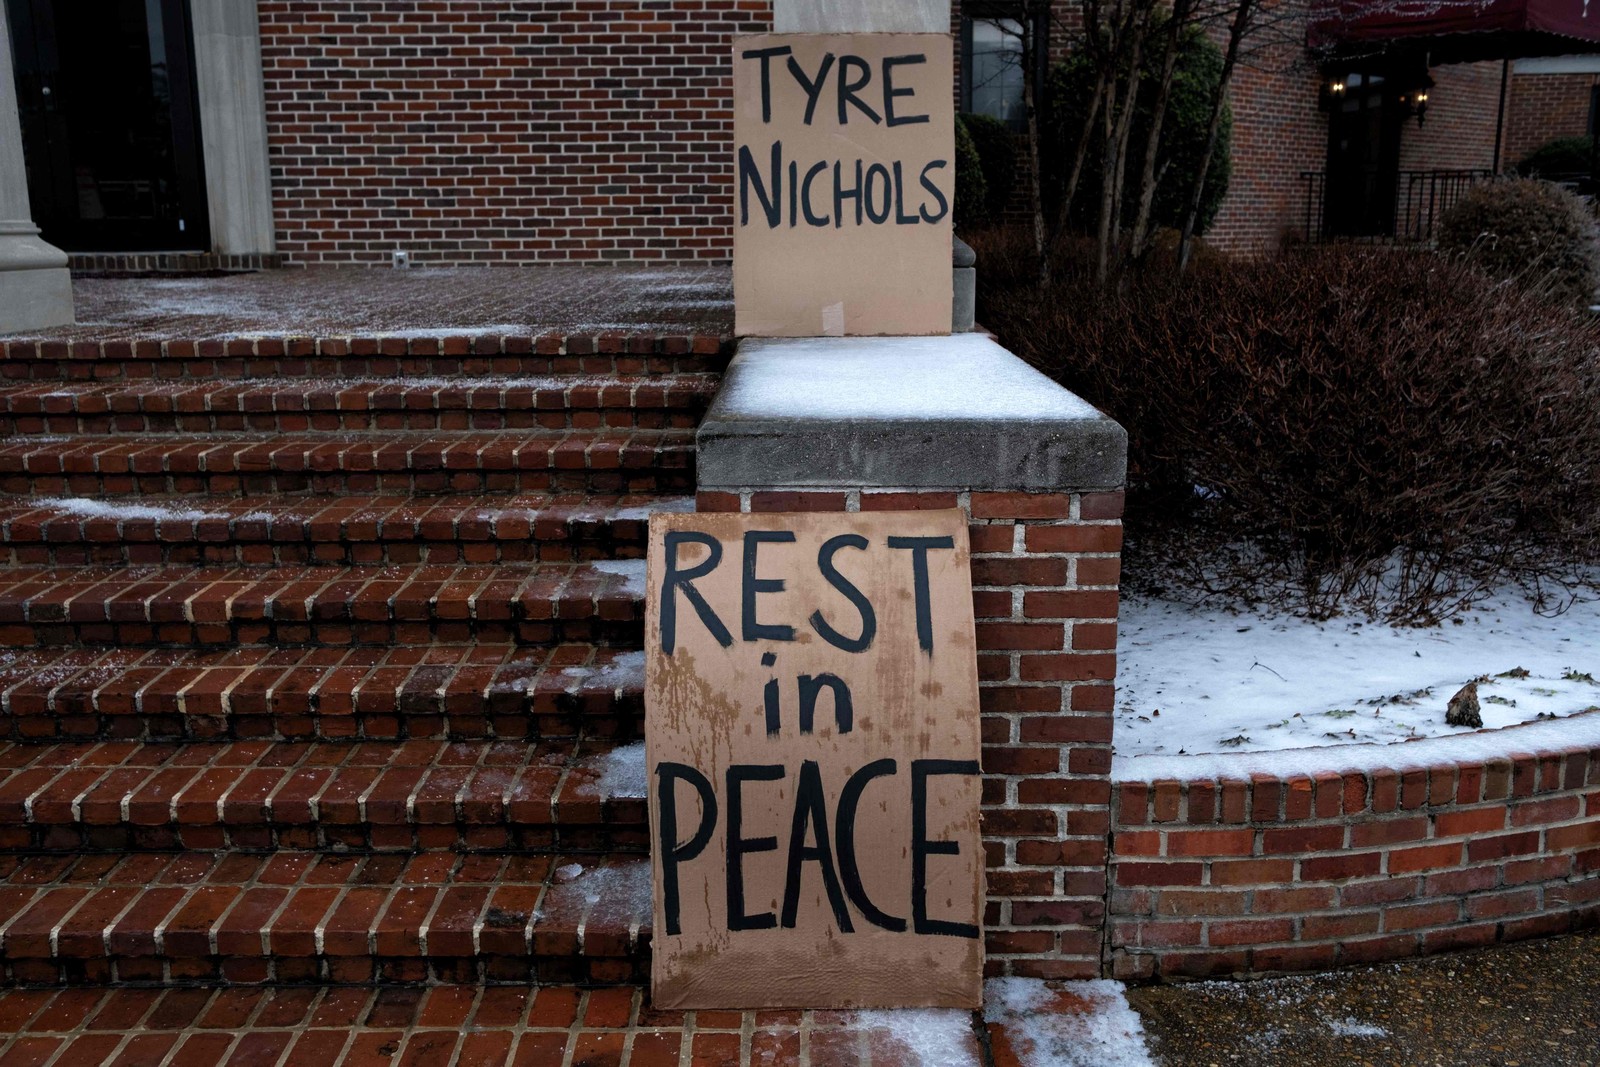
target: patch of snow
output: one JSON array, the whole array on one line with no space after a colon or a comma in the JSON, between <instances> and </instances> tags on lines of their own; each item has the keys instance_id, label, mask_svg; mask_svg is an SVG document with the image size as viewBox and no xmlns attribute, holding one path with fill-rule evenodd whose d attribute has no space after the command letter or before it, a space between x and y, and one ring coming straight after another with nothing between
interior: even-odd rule
<instances>
[{"instance_id":1,"label":"patch of snow","mask_svg":"<svg viewBox=\"0 0 1600 1067\"><path fill-rule=\"evenodd\" d=\"M1021 1067L1155 1067L1144 1040L1142 1021L1127 1002L1121 983L1108 980L1068 982L1055 989L1038 979L996 978L985 982L985 1021L1005 1024Z\"/></svg>"},{"instance_id":2,"label":"patch of snow","mask_svg":"<svg viewBox=\"0 0 1600 1067\"><path fill-rule=\"evenodd\" d=\"M642 649L618 653L610 660L597 667L575 666L562 668L560 674L572 680L565 691L575 694L589 683L589 688L609 688L616 692L631 688L642 688L644 680L645 655Z\"/></svg>"},{"instance_id":3,"label":"patch of snow","mask_svg":"<svg viewBox=\"0 0 1600 1067\"><path fill-rule=\"evenodd\" d=\"M646 520L652 515L658 513L691 513L695 511L696 502L694 497L674 497L661 499L648 505L623 508L613 513L616 520Z\"/></svg>"},{"instance_id":4,"label":"patch of snow","mask_svg":"<svg viewBox=\"0 0 1600 1067\"><path fill-rule=\"evenodd\" d=\"M615 748L597 760L601 772L596 785L602 797L637 798L641 799L647 797L647 780L645 750L645 743L641 741Z\"/></svg>"},{"instance_id":5,"label":"patch of snow","mask_svg":"<svg viewBox=\"0 0 1600 1067\"><path fill-rule=\"evenodd\" d=\"M591 566L601 573L618 576L624 579L621 591L625 594L642 596L646 590L646 574L647 560L606 560L594 562Z\"/></svg>"},{"instance_id":6,"label":"patch of snow","mask_svg":"<svg viewBox=\"0 0 1600 1067\"><path fill-rule=\"evenodd\" d=\"M876 418L930 420L1100 419L1097 410L983 335L974 333L932 337L866 337L745 340L726 378L720 403L738 415L829 419Z\"/></svg>"},{"instance_id":7,"label":"patch of snow","mask_svg":"<svg viewBox=\"0 0 1600 1067\"><path fill-rule=\"evenodd\" d=\"M588 868L571 883L591 909L589 917L591 921L602 920L630 921L650 914L652 898L650 861L646 860L626 861L618 865Z\"/></svg>"},{"instance_id":8,"label":"patch of snow","mask_svg":"<svg viewBox=\"0 0 1600 1067\"><path fill-rule=\"evenodd\" d=\"M1348 618L1319 622L1299 618L1203 609L1159 600L1125 598L1120 623L1115 744L1119 758L1232 751L1260 751L1461 736L1466 729L1444 724L1446 702L1464 685L1477 679L1484 728L1505 727L1544 718L1569 716L1600 705L1600 603L1576 603L1560 616L1540 615L1525 597L1504 594L1432 628L1403 628Z\"/></svg>"},{"instance_id":9,"label":"patch of snow","mask_svg":"<svg viewBox=\"0 0 1600 1067\"><path fill-rule=\"evenodd\" d=\"M897 1047L893 1050L905 1058L893 1061L906 1063L911 1067L981 1067L981 1061L975 1054L971 1012L956 1009L890 1009L854 1012L851 1025L886 1037Z\"/></svg>"},{"instance_id":10,"label":"patch of snow","mask_svg":"<svg viewBox=\"0 0 1600 1067\"><path fill-rule=\"evenodd\" d=\"M194 521L213 518L228 518L226 514L168 506L112 502L85 498L56 498L43 497L30 500L29 504L61 511L81 517L120 520L149 520Z\"/></svg>"},{"instance_id":11,"label":"patch of snow","mask_svg":"<svg viewBox=\"0 0 1600 1067\"><path fill-rule=\"evenodd\" d=\"M559 883L565 883L574 881L584 872L583 864L571 863L557 868L554 872L555 880Z\"/></svg>"},{"instance_id":12,"label":"patch of snow","mask_svg":"<svg viewBox=\"0 0 1600 1067\"><path fill-rule=\"evenodd\" d=\"M1327 1027L1334 1035L1344 1037L1379 1038L1388 1036L1388 1031L1382 1027L1374 1024L1360 1022L1353 1018L1348 1017L1343 1019L1328 1021Z\"/></svg>"}]
</instances>

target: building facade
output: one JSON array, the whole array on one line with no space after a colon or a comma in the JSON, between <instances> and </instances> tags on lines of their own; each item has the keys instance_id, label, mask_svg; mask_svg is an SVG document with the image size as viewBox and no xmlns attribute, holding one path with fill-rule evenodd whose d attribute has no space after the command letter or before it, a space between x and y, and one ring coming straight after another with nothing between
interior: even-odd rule
<instances>
[{"instance_id":1,"label":"building facade","mask_svg":"<svg viewBox=\"0 0 1600 1067\"><path fill-rule=\"evenodd\" d=\"M69 0L6 0L31 213L48 241L74 256L76 267L112 266L133 254L184 254L166 262L217 267L389 265L399 252L416 265L717 260L730 254L731 35L771 29L773 0L594 0L463 0L447 4L392 0L114 0L107 19L74 18ZM1304 48L1305 28L1292 26L1279 43L1249 49L1232 85L1234 178L1210 238L1220 248L1248 253L1297 236L1425 236L1421 208L1549 139L1589 132L1598 67L1587 58L1420 66L1399 73L1391 56L1330 66ZM960 41L956 93L960 106L1016 122L1022 105L1016 36L996 29L1013 5L951 2ZM1038 19L1052 59L1066 54L1071 9L1063 2L1055 17ZM1425 111L1412 97L1427 83Z\"/></svg>"}]
</instances>

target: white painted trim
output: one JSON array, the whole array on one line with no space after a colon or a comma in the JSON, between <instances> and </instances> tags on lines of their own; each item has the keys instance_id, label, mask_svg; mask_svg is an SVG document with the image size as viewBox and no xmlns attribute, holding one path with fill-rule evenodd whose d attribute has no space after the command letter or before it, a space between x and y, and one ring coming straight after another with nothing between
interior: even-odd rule
<instances>
[{"instance_id":1,"label":"white painted trim","mask_svg":"<svg viewBox=\"0 0 1600 1067\"><path fill-rule=\"evenodd\" d=\"M1518 74L1600 74L1600 54L1577 55L1526 58L1514 60L1514 72Z\"/></svg>"},{"instance_id":2,"label":"white painted trim","mask_svg":"<svg viewBox=\"0 0 1600 1067\"><path fill-rule=\"evenodd\" d=\"M949 0L774 0L774 32L786 33L903 32L949 33L951 26Z\"/></svg>"},{"instance_id":3,"label":"white painted trim","mask_svg":"<svg viewBox=\"0 0 1600 1067\"><path fill-rule=\"evenodd\" d=\"M211 236L211 250L220 254L242 255L274 252L274 232L259 24L255 0L199 0L191 6L200 130Z\"/></svg>"}]
</instances>

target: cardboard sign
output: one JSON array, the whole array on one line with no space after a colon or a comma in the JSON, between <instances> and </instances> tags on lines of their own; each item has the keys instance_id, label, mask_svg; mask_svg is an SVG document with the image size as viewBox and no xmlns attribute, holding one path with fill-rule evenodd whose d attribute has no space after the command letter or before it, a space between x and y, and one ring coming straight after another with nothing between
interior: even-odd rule
<instances>
[{"instance_id":1,"label":"cardboard sign","mask_svg":"<svg viewBox=\"0 0 1600 1067\"><path fill-rule=\"evenodd\" d=\"M654 896L653 1003L664 1008L979 1006L983 962L978 689L966 519L960 511L850 514L656 514L651 520L646 645L647 756Z\"/></svg>"},{"instance_id":2,"label":"cardboard sign","mask_svg":"<svg viewBox=\"0 0 1600 1067\"><path fill-rule=\"evenodd\" d=\"M954 166L951 38L944 34L770 34L734 38L734 274L736 333L743 336L800 336L948 334L951 328L951 251Z\"/></svg>"}]
</instances>

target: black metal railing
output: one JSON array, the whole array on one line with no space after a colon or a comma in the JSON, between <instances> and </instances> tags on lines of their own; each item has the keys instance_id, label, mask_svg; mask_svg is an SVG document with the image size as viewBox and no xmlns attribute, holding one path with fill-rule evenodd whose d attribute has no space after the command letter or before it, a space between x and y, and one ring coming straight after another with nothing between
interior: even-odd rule
<instances>
[{"instance_id":1,"label":"black metal railing","mask_svg":"<svg viewBox=\"0 0 1600 1067\"><path fill-rule=\"evenodd\" d=\"M1307 241L1318 242L1345 239L1427 243L1432 241L1441 218L1474 185L1495 176L1489 169L1399 170L1391 193L1370 174L1330 178L1326 171L1305 171L1300 174L1302 186L1303 235Z\"/></svg>"}]
</instances>

